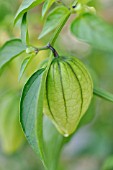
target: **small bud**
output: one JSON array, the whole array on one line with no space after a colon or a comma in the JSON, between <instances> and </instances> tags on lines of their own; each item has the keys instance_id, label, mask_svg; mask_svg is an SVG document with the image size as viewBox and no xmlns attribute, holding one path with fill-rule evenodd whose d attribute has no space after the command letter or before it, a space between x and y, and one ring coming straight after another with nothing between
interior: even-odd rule
<instances>
[{"instance_id":1,"label":"small bud","mask_svg":"<svg viewBox=\"0 0 113 170\"><path fill-rule=\"evenodd\" d=\"M32 54L31 53L35 52L35 48L33 47L28 47L26 50L27 55L28 54Z\"/></svg>"},{"instance_id":2,"label":"small bud","mask_svg":"<svg viewBox=\"0 0 113 170\"><path fill-rule=\"evenodd\" d=\"M93 7L87 7L88 11L89 12L93 14L96 14L96 9Z\"/></svg>"}]
</instances>

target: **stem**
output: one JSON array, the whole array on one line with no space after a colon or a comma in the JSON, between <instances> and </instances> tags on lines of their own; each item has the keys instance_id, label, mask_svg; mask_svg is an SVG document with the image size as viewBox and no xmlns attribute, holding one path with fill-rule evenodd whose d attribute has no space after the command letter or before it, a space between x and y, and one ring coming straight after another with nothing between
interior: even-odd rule
<instances>
[{"instance_id":1,"label":"stem","mask_svg":"<svg viewBox=\"0 0 113 170\"><path fill-rule=\"evenodd\" d=\"M112 102L113 102L113 94L110 93L102 89L96 88L93 89L93 94L99 97L109 101Z\"/></svg>"},{"instance_id":2,"label":"stem","mask_svg":"<svg viewBox=\"0 0 113 170\"><path fill-rule=\"evenodd\" d=\"M35 52L36 54L40 51L49 49L48 45L43 47L37 48L35 46Z\"/></svg>"},{"instance_id":3,"label":"stem","mask_svg":"<svg viewBox=\"0 0 113 170\"><path fill-rule=\"evenodd\" d=\"M71 14L70 10L68 14L67 12L67 15L63 18L62 22L59 26L54 34L54 35L50 42L50 43L53 47L56 40L62 29L66 23Z\"/></svg>"},{"instance_id":4,"label":"stem","mask_svg":"<svg viewBox=\"0 0 113 170\"><path fill-rule=\"evenodd\" d=\"M49 42L48 47L53 53L54 57L58 57L59 56L57 52L50 44Z\"/></svg>"},{"instance_id":5,"label":"stem","mask_svg":"<svg viewBox=\"0 0 113 170\"><path fill-rule=\"evenodd\" d=\"M39 48L34 47L34 48L36 55L39 51L46 50L50 49L53 53L54 57L58 57L59 56L56 50L52 47L50 43L47 44L49 45Z\"/></svg>"}]
</instances>

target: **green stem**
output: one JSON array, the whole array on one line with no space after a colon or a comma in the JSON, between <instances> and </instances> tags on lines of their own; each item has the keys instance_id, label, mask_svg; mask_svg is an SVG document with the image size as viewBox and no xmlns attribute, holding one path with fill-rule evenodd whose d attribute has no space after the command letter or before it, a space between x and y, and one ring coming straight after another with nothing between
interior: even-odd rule
<instances>
[{"instance_id":1,"label":"green stem","mask_svg":"<svg viewBox=\"0 0 113 170\"><path fill-rule=\"evenodd\" d=\"M95 87L93 91L94 95L95 95L108 101L113 102L113 94L110 93L102 89L96 88Z\"/></svg>"},{"instance_id":2,"label":"green stem","mask_svg":"<svg viewBox=\"0 0 113 170\"><path fill-rule=\"evenodd\" d=\"M48 47L52 52L54 56L54 57L58 57L59 56L56 50L52 47L50 43L49 42Z\"/></svg>"},{"instance_id":3,"label":"green stem","mask_svg":"<svg viewBox=\"0 0 113 170\"><path fill-rule=\"evenodd\" d=\"M63 19L61 23L57 29L56 30L53 37L50 42L51 46L54 46L54 44L62 29L66 23L71 14L70 10L68 14L67 12L67 14Z\"/></svg>"},{"instance_id":4,"label":"green stem","mask_svg":"<svg viewBox=\"0 0 113 170\"><path fill-rule=\"evenodd\" d=\"M40 51L49 49L48 45L43 47L37 48L35 46L35 52L36 54Z\"/></svg>"},{"instance_id":5,"label":"green stem","mask_svg":"<svg viewBox=\"0 0 113 170\"><path fill-rule=\"evenodd\" d=\"M34 47L36 48L34 48L35 50L36 55L37 53L43 50L48 50L49 48L52 52L54 56L54 57L58 57L59 56L56 50L52 47L50 43L47 44L49 45L39 48Z\"/></svg>"}]
</instances>

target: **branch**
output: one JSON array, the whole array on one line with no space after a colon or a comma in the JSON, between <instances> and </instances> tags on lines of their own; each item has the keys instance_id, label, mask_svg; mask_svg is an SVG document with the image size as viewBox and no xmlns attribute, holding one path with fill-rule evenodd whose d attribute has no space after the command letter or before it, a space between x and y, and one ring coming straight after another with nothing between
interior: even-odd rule
<instances>
[{"instance_id":1,"label":"branch","mask_svg":"<svg viewBox=\"0 0 113 170\"><path fill-rule=\"evenodd\" d=\"M95 87L93 91L94 95L95 95L99 97L108 101L113 102L113 94L110 93L102 89L96 88Z\"/></svg>"}]
</instances>

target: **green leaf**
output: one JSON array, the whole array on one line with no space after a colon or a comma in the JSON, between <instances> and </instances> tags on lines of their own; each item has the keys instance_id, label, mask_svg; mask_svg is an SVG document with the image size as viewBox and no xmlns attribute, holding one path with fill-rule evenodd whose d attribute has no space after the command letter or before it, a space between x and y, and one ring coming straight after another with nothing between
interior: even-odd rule
<instances>
[{"instance_id":1,"label":"green leaf","mask_svg":"<svg viewBox=\"0 0 113 170\"><path fill-rule=\"evenodd\" d=\"M19 55L26 50L26 46L24 45L23 44L20 39L15 39L8 41L3 45L4 46L0 48L0 69L6 64L13 59Z\"/></svg>"},{"instance_id":2,"label":"green leaf","mask_svg":"<svg viewBox=\"0 0 113 170\"><path fill-rule=\"evenodd\" d=\"M18 18L21 18L23 14L32 8L39 5L40 4L45 0L23 0L23 1L18 10L15 17L14 24L20 19Z\"/></svg>"},{"instance_id":3,"label":"green leaf","mask_svg":"<svg viewBox=\"0 0 113 170\"><path fill-rule=\"evenodd\" d=\"M43 5L42 12L42 17L44 17L49 8L50 8L55 1L56 0L46 0Z\"/></svg>"},{"instance_id":4,"label":"green leaf","mask_svg":"<svg viewBox=\"0 0 113 170\"><path fill-rule=\"evenodd\" d=\"M35 55L36 54L33 54L23 60L22 64L21 65L20 71L18 79L19 82L22 77L27 67L30 63Z\"/></svg>"},{"instance_id":5,"label":"green leaf","mask_svg":"<svg viewBox=\"0 0 113 170\"><path fill-rule=\"evenodd\" d=\"M26 12L23 16L21 26L21 37L22 43L26 45L26 44L29 45L29 38L28 31L27 18L27 14Z\"/></svg>"},{"instance_id":6,"label":"green leaf","mask_svg":"<svg viewBox=\"0 0 113 170\"><path fill-rule=\"evenodd\" d=\"M110 93L102 89L96 88L95 87L93 91L94 95L95 95L99 97L109 101L112 102L113 102L113 94Z\"/></svg>"},{"instance_id":7,"label":"green leaf","mask_svg":"<svg viewBox=\"0 0 113 170\"><path fill-rule=\"evenodd\" d=\"M22 75L23 75L28 64L30 59L30 57L29 57L25 58L25 59L22 63L20 70L19 77L18 76L18 80L19 82L22 77Z\"/></svg>"},{"instance_id":8,"label":"green leaf","mask_svg":"<svg viewBox=\"0 0 113 170\"><path fill-rule=\"evenodd\" d=\"M93 15L88 13L79 17L72 22L71 27L71 31L75 37L76 36L79 39L92 45L94 48L99 49L105 51L113 52L113 27L106 23L106 22L99 18L95 15Z\"/></svg>"},{"instance_id":9,"label":"green leaf","mask_svg":"<svg viewBox=\"0 0 113 170\"><path fill-rule=\"evenodd\" d=\"M43 143L43 133L42 129L43 109L43 103L44 89L45 79L46 73L45 75L45 70L44 68L37 71L37 72L33 74L24 87L21 100L20 107L20 121L25 134L28 141L37 154L41 156L40 157L42 160L44 164L46 164L45 159L45 154L43 148L44 148Z\"/></svg>"},{"instance_id":10,"label":"green leaf","mask_svg":"<svg viewBox=\"0 0 113 170\"><path fill-rule=\"evenodd\" d=\"M57 7L48 14L50 15L48 15L46 20L42 31L40 35L39 34L39 39L43 37L47 34L52 31L62 23L62 19L63 21L67 13L69 13L69 11L66 7L62 6L58 6L60 7Z\"/></svg>"}]
</instances>

